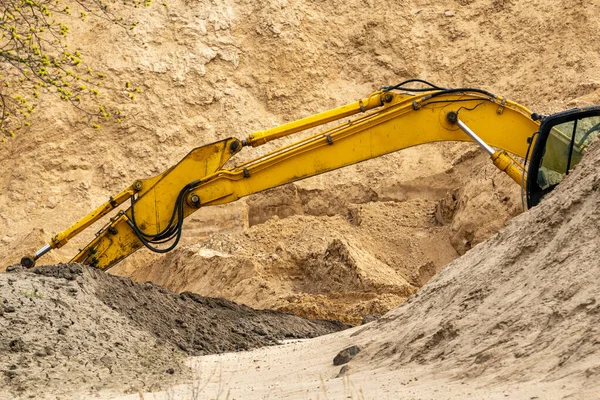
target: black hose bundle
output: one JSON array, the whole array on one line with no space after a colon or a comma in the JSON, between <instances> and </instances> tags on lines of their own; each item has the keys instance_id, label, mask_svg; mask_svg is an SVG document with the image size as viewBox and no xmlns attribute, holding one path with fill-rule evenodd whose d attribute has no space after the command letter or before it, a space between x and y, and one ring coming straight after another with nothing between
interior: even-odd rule
<instances>
[{"instance_id":1,"label":"black hose bundle","mask_svg":"<svg viewBox=\"0 0 600 400\"><path fill-rule=\"evenodd\" d=\"M131 198L131 218L128 222L144 246L150 250L157 253L166 253L174 249L180 240L182 231L184 217L184 205L186 196L201 182L198 180L188 184L180 191L175 203L171 217L166 227L161 231L155 234L148 234L142 231L138 226L135 219L135 213L134 209L135 201L133 195ZM174 239L174 242L168 247L162 249L154 246L167 243Z\"/></svg>"},{"instance_id":2,"label":"black hose bundle","mask_svg":"<svg viewBox=\"0 0 600 400\"><path fill-rule=\"evenodd\" d=\"M425 92L438 91L422 99L423 101L442 95L447 94L467 92L475 92L487 95L495 99L497 96L485 90L474 88L446 88L438 86L428 81L421 79L409 79L393 86L384 86L380 88L385 92L393 90L401 90L409 92ZM418 88L406 87L406 85L412 83L420 83L429 87L424 88Z\"/></svg>"},{"instance_id":3,"label":"black hose bundle","mask_svg":"<svg viewBox=\"0 0 600 400\"><path fill-rule=\"evenodd\" d=\"M447 90L446 88L442 88L425 80L419 79L410 79L393 86L384 86L380 88L385 92L392 90L403 90L413 92L425 92L433 90ZM430 87L427 88L411 88L404 86L411 83L421 83Z\"/></svg>"}]
</instances>

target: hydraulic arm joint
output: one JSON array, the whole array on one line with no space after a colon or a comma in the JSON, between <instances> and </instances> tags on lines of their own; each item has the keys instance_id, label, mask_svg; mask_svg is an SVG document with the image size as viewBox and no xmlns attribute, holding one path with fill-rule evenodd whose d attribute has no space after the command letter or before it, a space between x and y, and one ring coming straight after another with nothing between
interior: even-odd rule
<instances>
[{"instance_id":1,"label":"hydraulic arm joint","mask_svg":"<svg viewBox=\"0 0 600 400\"><path fill-rule=\"evenodd\" d=\"M458 117L458 113L453 111L447 114L447 120L451 123L455 124L473 140L477 144L489 154L494 165L499 169L511 177L514 181L520 185L524 182L524 167L504 151L502 150L496 150L490 146L483 140L462 121Z\"/></svg>"}]
</instances>

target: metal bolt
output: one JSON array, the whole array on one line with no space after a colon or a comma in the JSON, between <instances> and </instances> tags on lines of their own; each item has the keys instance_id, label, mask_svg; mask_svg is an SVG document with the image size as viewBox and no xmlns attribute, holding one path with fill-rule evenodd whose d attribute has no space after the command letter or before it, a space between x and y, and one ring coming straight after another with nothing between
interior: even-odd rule
<instances>
[{"instance_id":1,"label":"metal bolt","mask_svg":"<svg viewBox=\"0 0 600 400\"><path fill-rule=\"evenodd\" d=\"M237 141L233 141L230 145L230 151L231 153L235 153L239 148L240 146L240 142L236 140Z\"/></svg>"},{"instance_id":2,"label":"metal bolt","mask_svg":"<svg viewBox=\"0 0 600 400\"><path fill-rule=\"evenodd\" d=\"M390 93L388 93L384 95L383 100L386 103L388 103L392 101L394 96Z\"/></svg>"},{"instance_id":3,"label":"metal bolt","mask_svg":"<svg viewBox=\"0 0 600 400\"><path fill-rule=\"evenodd\" d=\"M200 199L198 195L197 194L193 194L190 199L192 204L196 206L199 206L200 204Z\"/></svg>"},{"instance_id":4,"label":"metal bolt","mask_svg":"<svg viewBox=\"0 0 600 400\"><path fill-rule=\"evenodd\" d=\"M23 267L28 269L34 267L35 265L35 261L34 257L28 256L22 258L20 263Z\"/></svg>"},{"instance_id":5,"label":"metal bolt","mask_svg":"<svg viewBox=\"0 0 600 400\"><path fill-rule=\"evenodd\" d=\"M457 112L452 111L447 114L447 121L452 124L453 124L457 123L458 119L458 115Z\"/></svg>"},{"instance_id":6,"label":"metal bolt","mask_svg":"<svg viewBox=\"0 0 600 400\"><path fill-rule=\"evenodd\" d=\"M139 191L142 189L143 185L141 180L138 180L134 182L133 186L134 190Z\"/></svg>"}]
</instances>

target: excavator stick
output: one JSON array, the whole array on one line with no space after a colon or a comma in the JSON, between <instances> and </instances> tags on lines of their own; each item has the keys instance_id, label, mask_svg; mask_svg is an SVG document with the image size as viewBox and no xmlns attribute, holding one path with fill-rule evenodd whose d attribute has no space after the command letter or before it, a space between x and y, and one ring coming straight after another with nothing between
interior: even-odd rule
<instances>
[{"instance_id":1,"label":"excavator stick","mask_svg":"<svg viewBox=\"0 0 600 400\"><path fill-rule=\"evenodd\" d=\"M191 181L199 183L201 179L221 169L230 158L241 150L242 146L241 142L233 137L194 149L177 164L159 175L148 179L138 180L130 187L115 196L66 230L54 236L49 243L32 256L24 257L20 263L26 267L33 267L37 259L52 249L62 247L73 237L118 207L127 200L131 200L132 206L126 210L118 212L96 235L94 239L71 260L104 269L110 267L145 245L154 247L152 238L158 236L162 232L165 237L156 239L162 241L170 238L176 240L180 237L182 219L198 209L178 200L183 189L190 186Z\"/></svg>"}]
</instances>

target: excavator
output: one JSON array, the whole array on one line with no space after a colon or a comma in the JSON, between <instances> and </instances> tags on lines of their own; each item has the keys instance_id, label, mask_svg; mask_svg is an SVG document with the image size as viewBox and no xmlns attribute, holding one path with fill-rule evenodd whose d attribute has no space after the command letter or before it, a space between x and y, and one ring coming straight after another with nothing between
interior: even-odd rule
<instances>
[{"instance_id":1,"label":"excavator","mask_svg":"<svg viewBox=\"0 0 600 400\"><path fill-rule=\"evenodd\" d=\"M38 259L53 249L59 248L97 221L116 210L91 242L78 252L71 261L107 270L139 249L145 247L157 253L165 253L175 248L181 237L184 219L200 208L233 202L245 196L421 144L445 141L473 141L489 154L492 163L520 185L524 207L534 207L568 175L579 162L591 143L600 134L600 106L578 108L551 115L533 113L522 105L484 90L475 88L443 88L420 79L411 79L393 86L385 86L358 101L270 129L252 133L244 139L228 138L192 150L178 163L157 176L138 180L64 231L57 234L43 247L33 254L22 258L21 263L25 268L32 268ZM307 137L245 162L225 164L245 148L261 146L274 140L300 133Z\"/></svg>"}]
</instances>

